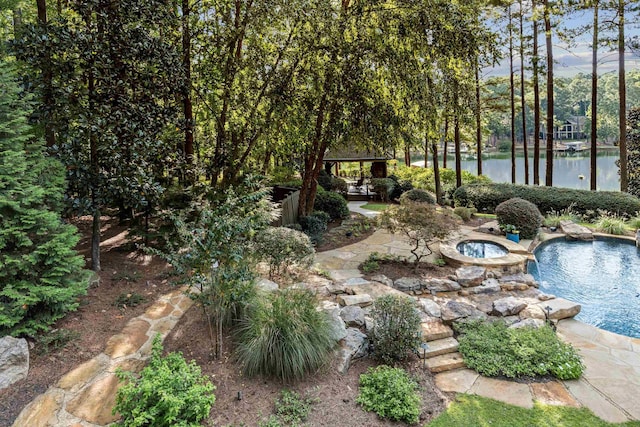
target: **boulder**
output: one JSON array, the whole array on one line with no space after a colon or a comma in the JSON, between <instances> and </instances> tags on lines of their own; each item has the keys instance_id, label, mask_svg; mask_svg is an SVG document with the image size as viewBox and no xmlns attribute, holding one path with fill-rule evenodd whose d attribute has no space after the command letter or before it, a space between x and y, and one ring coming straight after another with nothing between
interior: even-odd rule
<instances>
[{"instance_id":1,"label":"boulder","mask_svg":"<svg viewBox=\"0 0 640 427\"><path fill-rule=\"evenodd\" d=\"M551 300L539 303L538 305L546 312L548 307L550 308L549 315L550 319L558 320L567 318L571 318L575 316L579 313L581 309L581 305L561 298L556 298Z\"/></svg>"},{"instance_id":2,"label":"boulder","mask_svg":"<svg viewBox=\"0 0 640 427\"><path fill-rule=\"evenodd\" d=\"M366 356L368 352L368 341L366 335L356 328L348 328L345 338L341 344L341 347L338 353L338 371L343 374L347 373L352 360L354 360Z\"/></svg>"},{"instance_id":3,"label":"boulder","mask_svg":"<svg viewBox=\"0 0 640 427\"><path fill-rule=\"evenodd\" d=\"M493 302L493 309L492 314L502 316L508 316L515 315L522 311L527 305L524 301L511 296L499 299Z\"/></svg>"},{"instance_id":4,"label":"boulder","mask_svg":"<svg viewBox=\"0 0 640 427\"><path fill-rule=\"evenodd\" d=\"M467 288L467 292L470 294L485 294L496 293L501 290L501 285L496 279L492 278L491 279L487 279L483 281L481 285L476 287Z\"/></svg>"},{"instance_id":5,"label":"boulder","mask_svg":"<svg viewBox=\"0 0 640 427\"><path fill-rule=\"evenodd\" d=\"M421 279L417 278L409 277L403 277L398 279L394 283L394 288L400 291L405 292L419 290L423 287L423 283Z\"/></svg>"},{"instance_id":6,"label":"boulder","mask_svg":"<svg viewBox=\"0 0 640 427\"><path fill-rule=\"evenodd\" d=\"M342 308L340 312L340 316L346 325L350 327L355 327L359 328L365 324L365 315L364 311L361 307L357 306L347 306Z\"/></svg>"},{"instance_id":7,"label":"boulder","mask_svg":"<svg viewBox=\"0 0 640 427\"><path fill-rule=\"evenodd\" d=\"M466 267L461 267L456 270L456 278L458 283L463 287L467 287L478 286L485 280L486 270L484 267L476 266L464 266Z\"/></svg>"},{"instance_id":8,"label":"boulder","mask_svg":"<svg viewBox=\"0 0 640 427\"><path fill-rule=\"evenodd\" d=\"M377 275L372 276L370 280L373 281L378 282L390 287L393 287L393 280L392 280L386 276L381 274L377 274Z\"/></svg>"},{"instance_id":9,"label":"boulder","mask_svg":"<svg viewBox=\"0 0 640 427\"><path fill-rule=\"evenodd\" d=\"M360 294L358 295L341 295L337 297L338 303L343 306L351 306L355 305L363 307L373 304L373 300L369 294Z\"/></svg>"},{"instance_id":10,"label":"boulder","mask_svg":"<svg viewBox=\"0 0 640 427\"><path fill-rule=\"evenodd\" d=\"M350 278L342 283L346 286L352 286L365 285L371 283L367 280L359 277L353 277L355 278Z\"/></svg>"},{"instance_id":11,"label":"boulder","mask_svg":"<svg viewBox=\"0 0 640 427\"><path fill-rule=\"evenodd\" d=\"M15 338L10 336L6 336L0 339L0 390L5 388L27 377L29 366L29 353L27 341L22 338Z\"/></svg>"},{"instance_id":12,"label":"boulder","mask_svg":"<svg viewBox=\"0 0 640 427\"><path fill-rule=\"evenodd\" d=\"M265 292L274 292L278 290L280 286L276 283L270 280L265 278L261 278L256 284L256 287L260 290L264 291Z\"/></svg>"},{"instance_id":13,"label":"boulder","mask_svg":"<svg viewBox=\"0 0 640 427\"><path fill-rule=\"evenodd\" d=\"M330 294L334 295L338 295L347 293L346 285L342 284L332 284L327 286L327 288Z\"/></svg>"},{"instance_id":14,"label":"boulder","mask_svg":"<svg viewBox=\"0 0 640 427\"><path fill-rule=\"evenodd\" d=\"M461 289L461 285L457 282L447 279L430 278L424 281L424 285L431 293L444 292L457 291Z\"/></svg>"},{"instance_id":15,"label":"boulder","mask_svg":"<svg viewBox=\"0 0 640 427\"><path fill-rule=\"evenodd\" d=\"M523 319L509 326L509 328L513 328L514 329L527 327L534 328L539 328L545 325L545 321L540 319L528 318L527 319Z\"/></svg>"},{"instance_id":16,"label":"boulder","mask_svg":"<svg viewBox=\"0 0 640 427\"><path fill-rule=\"evenodd\" d=\"M325 300L321 300L318 305L317 310L325 310L327 311L340 308L339 304L335 302Z\"/></svg>"},{"instance_id":17,"label":"boulder","mask_svg":"<svg viewBox=\"0 0 640 427\"><path fill-rule=\"evenodd\" d=\"M529 305L521 311L519 313L519 317L522 319L536 319L545 320L546 316L544 311L539 305L535 304L533 305Z\"/></svg>"},{"instance_id":18,"label":"boulder","mask_svg":"<svg viewBox=\"0 0 640 427\"><path fill-rule=\"evenodd\" d=\"M560 221L560 227L562 231L566 236L568 240L593 240L593 233L589 228L576 224L572 221L568 220Z\"/></svg>"},{"instance_id":19,"label":"boulder","mask_svg":"<svg viewBox=\"0 0 640 427\"><path fill-rule=\"evenodd\" d=\"M504 283L521 284L525 284L529 286L537 286L535 279L531 274L523 273L520 272L515 274L502 276L499 280L500 283Z\"/></svg>"},{"instance_id":20,"label":"boulder","mask_svg":"<svg viewBox=\"0 0 640 427\"><path fill-rule=\"evenodd\" d=\"M539 294L537 298L541 301L546 301L551 300L556 298L555 295L550 294L546 294L542 293L543 294Z\"/></svg>"},{"instance_id":21,"label":"boulder","mask_svg":"<svg viewBox=\"0 0 640 427\"><path fill-rule=\"evenodd\" d=\"M328 321L330 328L330 335L333 340L337 342L343 339L347 336L347 332L344 321L340 316L340 308L335 308L333 309L323 310L327 313Z\"/></svg>"},{"instance_id":22,"label":"boulder","mask_svg":"<svg viewBox=\"0 0 640 427\"><path fill-rule=\"evenodd\" d=\"M422 298L418 300L418 306L427 314L432 317L437 318L441 318L441 309L439 305L435 302L429 299Z\"/></svg>"},{"instance_id":23,"label":"boulder","mask_svg":"<svg viewBox=\"0 0 640 427\"><path fill-rule=\"evenodd\" d=\"M499 224L497 220L493 220L495 221L490 221L483 224L479 226L476 230L476 231L489 234L498 235L503 235L503 233L500 228Z\"/></svg>"},{"instance_id":24,"label":"boulder","mask_svg":"<svg viewBox=\"0 0 640 427\"><path fill-rule=\"evenodd\" d=\"M473 305L458 301L448 301L442 310L442 320L444 324L449 325L456 321L463 320L483 320L487 318L487 315L473 306Z\"/></svg>"}]
</instances>

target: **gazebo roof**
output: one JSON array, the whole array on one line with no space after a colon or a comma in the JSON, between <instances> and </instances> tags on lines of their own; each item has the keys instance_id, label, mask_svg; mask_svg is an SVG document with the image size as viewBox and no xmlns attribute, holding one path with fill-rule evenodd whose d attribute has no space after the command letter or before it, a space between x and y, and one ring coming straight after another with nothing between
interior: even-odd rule
<instances>
[{"instance_id":1,"label":"gazebo roof","mask_svg":"<svg viewBox=\"0 0 640 427\"><path fill-rule=\"evenodd\" d=\"M344 148L342 149L334 149L325 151L324 161L335 162L367 161L384 161L393 159L393 156L389 153L377 151L363 150L352 150Z\"/></svg>"}]
</instances>

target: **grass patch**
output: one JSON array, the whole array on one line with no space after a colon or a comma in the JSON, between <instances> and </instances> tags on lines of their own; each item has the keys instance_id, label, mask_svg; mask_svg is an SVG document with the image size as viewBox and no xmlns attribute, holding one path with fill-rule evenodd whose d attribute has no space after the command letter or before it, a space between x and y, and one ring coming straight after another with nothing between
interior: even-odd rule
<instances>
[{"instance_id":1,"label":"grass patch","mask_svg":"<svg viewBox=\"0 0 640 427\"><path fill-rule=\"evenodd\" d=\"M389 205L390 204L384 203L368 203L366 204L361 206L361 208L374 211L380 212L385 210Z\"/></svg>"},{"instance_id":2,"label":"grass patch","mask_svg":"<svg viewBox=\"0 0 640 427\"><path fill-rule=\"evenodd\" d=\"M474 216L480 218L492 219L496 219L497 218L495 214L481 213L475 213Z\"/></svg>"},{"instance_id":3,"label":"grass patch","mask_svg":"<svg viewBox=\"0 0 640 427\"><path fill-rule=\"evenodd\" d=\"M585 426L594 427L616 426L635 427L640 427L640 422L634 421L621 424L614 424L603 421L586 408L578 408L544 405L536 403L532 409L518 407L487 398L474 395L460 394L447 410L427 426L431 427L474 427L481 426L504 427L581 427Z\"/></svg>"}]
</instances>

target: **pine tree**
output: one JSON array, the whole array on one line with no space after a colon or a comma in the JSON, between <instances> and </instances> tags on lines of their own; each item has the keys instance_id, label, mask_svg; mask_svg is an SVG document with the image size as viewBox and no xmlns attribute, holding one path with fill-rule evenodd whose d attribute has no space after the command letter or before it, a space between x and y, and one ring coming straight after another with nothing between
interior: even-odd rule
<instances>
[{"instance_id":1,"label":"pine tree","mask_svg":"<svg viewBox=\"0 0 640 427\"><path fill-rule=\"evenodd\" d=\"M73 249L79 239L76 228L63 223L59 214L63 202L64 172L59 162L45 156L43 141L35 139L28 123L29 103L20 96L20 87L16 84L14 72L4 60L0 65L0 335L30 336L47 329L53 322L78 306L77 296L86 293L88 282L83 259Z\"/></svg>"}]
</instances>

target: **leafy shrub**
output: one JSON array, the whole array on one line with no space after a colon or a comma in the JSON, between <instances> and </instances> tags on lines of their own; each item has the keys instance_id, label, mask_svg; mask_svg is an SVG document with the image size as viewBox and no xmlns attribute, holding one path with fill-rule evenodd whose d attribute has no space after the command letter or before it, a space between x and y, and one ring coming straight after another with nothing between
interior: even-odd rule
<instances>
[{"instance_id":1,"label":"leafy shrub","mask_svg":"<svg viewBox=\"0 0 640 427\"><path fill-rule=\"evenodd\" d=\"M331 220L335 220L345 218L349 216L349 211L346 199L338 193L330 192L318 191L314 205L314 210L326 212L330 215Z\"/></svg>"},{"instance_id":2,"label":"leafy shrub","mask_svg":"<svg viewBox=\"0 0 640 427\"><path fill-rule=\"evenodd\" d=\"M519 198L514 198L506 201L497 206L495 210L498 222L502 227L508 224L513 225L519 230L522 237L526 239L535 238L542 223L543 218L535 204Z\"/></svg>"},{"instance_id":3,"label":"leafy shrub","mask_svg":"<svg viewBox=\"0 0 640 427\"><path fill-rule=\"evenodd\" d=\"M367 373L360 375L360 392L356 400L365 410L375 412L379 417L397 421L402 421L412 424L419 422L421 399L418 393L418 386L403 369L383 365L373 368L369 368Z\"/></svg>"},{"instance_id":4,"label":"leafy shrub","mask_svg":"<svg viewBox=\"0 0 640 427\"><path fill-rule=\"evenodd\" d=\"M624 219L616 215L603 212L600 217L595 224L596 229L601 232L614 235L624 235L627 231L626 227L626 223Z\"/></svg>"},{"instance_id":5,"label":"leafy shrub","mask_svg":"<svg viewBox=\"0 0 640 427\"><path fill-rule=\"evenodd\" d=\"M421 325L420 317L411 299L406 297L391 295L385 295L376 299L371 314L374 324L370 337L373 347L373 356L384 363L391 364L397 361L405 360L409 355L417 349L421 341L420 337Z\"/></svg>"},{"instance_id":6,"label":"leafy shrub","mask_svg":"<svg viewBox=\"0 0 640 427\"><path fill-rule=\"evenodd\" d=\"M445 238L450 232L458 228L457 222L448 211L438 211L435 205L416 202L405 200L402 204L389 207L378 216L379 224L393 234L397 232L404 234L412 248L411 253L415 256L414 263L417 268L421 258L432 253L430 247L436 240Z\"/></svg>"},{"instance_id":7,"label":"leafy shrub","mask_svg":"<svg viewBox=\"0 0 640 427\"><path fill-rule=\"evenodd\" d=\"M379 254L376 252L372 252L368 257L360 266L361 270L365 273L369 273L377 271L380 269L379 258Z\"/></svg>"},{"instance_id":8,"label":"leafy shrub","mask_svg":"<svg viewBox=\"0 0 640 427\"><path fill-rule=\"evenodd\" d=\"M238 334L237 358L245 374L251 376L260 375L277 377L284 381L301 378L305 375L318 369L326 362L330 351L336 343L331 339L331 328L325 312L316 310L316 298L310 291L301 289L286 289L272 294L265 300L257 304L240 323Z\"/></svg>"},{"instance_id":9,"label":"leafy shrub","mask_svg":"<svg viewBox=\"0 0 640 427\"><path fill-rule=\"evenodd\" d=\"M36 341L38 345L36 348L37 353L41 355L66 347L67 344L79 338L80 334L79 332L66 329L57 329L49 331L37 336Z\"/></svg>"},{"instance_id":10,"label":"leafy shrub","mask_svg":"<svg viewBox=\"0 0 640 427\"><path fill-rule=\"evenodd\" d=\"M496 376L503 375L510 378L514 378L552 375L561 379L575 379L581 377L584 367L578 355L571 345L561 342L549 325L539 328L521 328L509 329L503 321L494 322L466 322L453 325L461 335L457 338L460 344L459 352L463 355L466 365L485 376Z\"/></svg>"},{"instance_id":11,"label":"leafy shrub","mask_svg":"<svg viewBox=\"0 0 640 427\"><path fill-rule=\"evenodd\" d=\"M332 178L330 173L323 169L320 172L317 179L318 183L318 185L324 189L326 191L331 191L332 182Z\"/></svg>"},{"instance_id":12,"label":"leafy shrub","mask_svg":"<svg viewBox=\"0 0 640 427\"><path fill-rule=\"evenodd\" d=\"M387 178L371 178L371 183L373 190L380 198L384 202L390 201L390 196L393 192L396 185L396 183L393 179Z\"/></svg>"},{"instance_id":13,"label":"leafy shrub","mask_svg":"<svg viewBox=\"0 0 640 427\"><path fill-rule=\"evenodd\" d=\"M498 151L503 152L507 152L511 150L511 141L505 140L503 140L498 143Z\"/></svg>"},{"instance_id":14,"label":"leafy shrub","mask_svg":"<svg viewBox=\"0 0 640 427\"><path fill-rule=\"evenodd\" d=\"M331 181L331 191L333 191L342 195L347 195L348 191L348 186L347 182L343 179L338 177L333 177Z\"/></svg>"},{"instance_id":15,"label":"leafy shrub","mask_svg":"<svg viewBox=\"0 0 640 427\"><path fill-rule=\"evenodd\" d=\"M282 390L280 397L276 400L275 405L276 415L281 421L287 425L297 425L302 422L306 421L311 410L311 406L314 400L309 398L304 398L294 391Z\"/></svg>"},{"instance_id":16,"label":"leafy shrub","mask_svg":"<svg viewBox=\"0 0 640 427\"><path fill-rule=\"evenodd\" d=\"M414 188L420 188L435 194L435 182L433 168L409 167L403 166L397 168L393 173L401 180L405 180L410 181ZM455 190L456 181L455 170L440 168L440 181L445 192ZM483 175L478 176L464 169L461 173L463 185L478 183L489 183L490 179ZM462 204L460 205L470 206L470 204Z\"/></svg>"},{"instance_id":17,"label":"leafy shrub","mask_svg":"<svg viewBox=\"0 0 640 427\"><path fill-rule=\"evenodd\" d=\"M308 267L312 264L315 251L311 242L308 236L302 232L287 228L279 227L269 227L258 235L256 239L257 249L260 257L268 262L270 269L270 274L281 272L283 266L287 269L292 266L296 266L304 268Z\"/></svg>"},{"instance_id":18,"label":"leafy shrub","mask_svg":"<svg viewBox=\"0 0 640 427\"><path fill-rule=\"evenodd\" d=\"M279 184L294 181L296 174L295 170L293 168L285 166L275 166L269 176L269 183L275 183Z\"/></svg>"},{"instance_id":19,"label":"leafy shrub","mask_svg":"<svg viewBox=\"0 0 640 427\"><path fill-rule=\"evenodd\" d=\"M393 180L395 184L393 189L389 195L389 200L397 200L406 192L414 188L412 183L408 180L399 180L396 175L390 175L388 178Z\"/></svg>"},{"instance_id":20,"label":"leafy shrub","mask_svg":"<svg viewBox=\"0 0 640 427\"><path fill-rule=\"evenodd\" d=\"M302 231L309 236L312 243L319 244L322 240L323 233L327 230L328 224L331 218L326 212L320 211L314 211L312 214L305 217L300 217L298 221Z\"/></svg>"},{"instance_id":21,"label":"leafy shrub","mask_svg":"<svg viewBox=\"0 0 640 427\"><path fill-rule=\"evenodd\" d=\"M477 211L476 209L472 207L467 207L459 206L454 208L454 214L461 218L464 222L468 222L471 218Z\"/></svg>"},{"instance_id":22,"label":"leafy shrub","mask_svg":"<svg viewBox=\"0 0 640 427\"><path fill-rule=\"evenodd\" d=\"M437 203L435 197L430 193L424 190L420 189L413 189L404 193L400 198L400 202L403 203L408 200L415 202L433 204Z\"/></svg>"},{"instance_id":23,"label":"leafy shrub","mask_svg":"<svg viewBox=\"0 0 640 427\"><path fill-rule=\"evenodd\" d=\"M537 206L540 211L546 213L554 211L560 212L571 206L572 212L577 215L584 215L602 210L606 210L619 215L635 216L640 210L640 198L622 192L581 190L564 188L532 186L502 183L492 184L474 184L461 186L454 192L454 198L457 205L469 206L473 205L481 212L493 213L499 204L511 198L518 197L529 201Z\"/></svg>"},{"instance_id":24,"label":"leafy shrub","mask_svg":"<svg viewBox=\"0 0 640 427\"><path fill-rule=\"evenodd\" d=\"M162 358L162 345L159 334L153 341L151 357L149 363L142 371L138 379L130 372L119 370L115 373L119 380L126 382L116 393L116 403L112 413L119 413L123 416L120 425L133 427L153 425L157 427L172 426L199 426L201 421L207 417L215 400L215 396L212 392L215 388L206 376L202 376L200 368L194 361L187 363L181 353L171 353Z\"/></svg>"}]
</instances>

